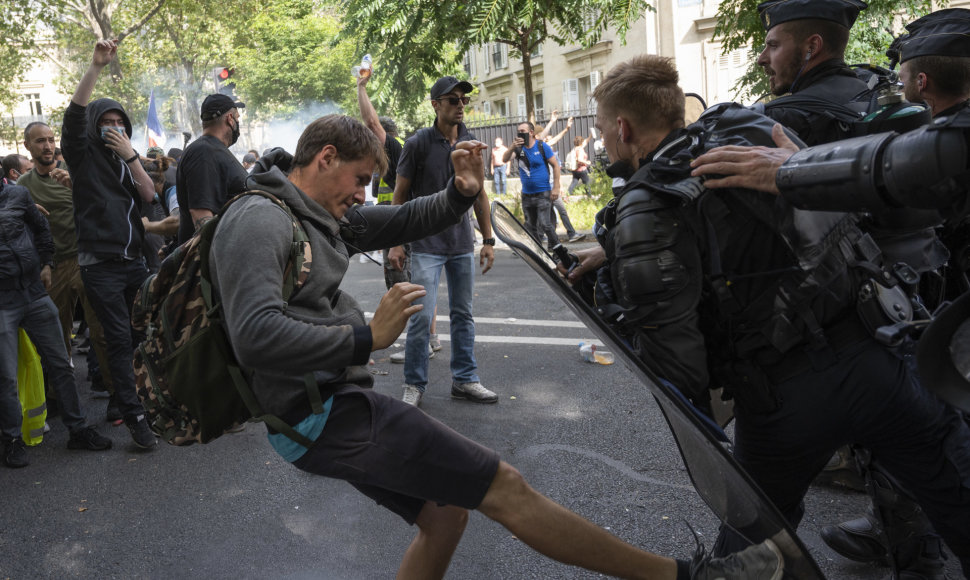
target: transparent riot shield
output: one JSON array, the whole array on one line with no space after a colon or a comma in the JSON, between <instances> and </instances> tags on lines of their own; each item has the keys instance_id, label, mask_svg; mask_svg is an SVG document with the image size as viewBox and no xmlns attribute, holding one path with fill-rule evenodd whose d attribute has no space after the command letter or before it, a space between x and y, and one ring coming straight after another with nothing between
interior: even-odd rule
<instances>
[{"instance_id":1,"label":"transparent riot shield","mask_svg":"<svg viewBox=\"0 0 970 580\"><path fill-rule=\"evenodd\" d=\"M728 439L718 425L701 414L677 390L655 376L622 339L573 289L557 271L555 260L525 229L513 214L499 202L493 202L491 210L492 225L496 235L530 265L593 333L636 375L655 397L672 431L692 482L699 495L722 522L754 543L769 537L780 547L785 559L785 577L802 580L821 579L825 577L795 532L747 474L741 468L730 453Z\"/></svg>"}]
</instances>

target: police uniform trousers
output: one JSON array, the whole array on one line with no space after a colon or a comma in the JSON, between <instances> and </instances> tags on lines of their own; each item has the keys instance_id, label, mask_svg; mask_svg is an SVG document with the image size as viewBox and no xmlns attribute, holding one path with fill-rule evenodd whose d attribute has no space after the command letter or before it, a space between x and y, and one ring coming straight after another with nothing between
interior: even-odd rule
<instances>
[{"instance_id":1,"label":"police uniform trousers","mask_svg":"<svg viewBox=\"0 0 970 580\"><path fill-rule=\"evenodd\" d=\"M754 412L736 405L735 456L794 527L804 515L803 497L814 477L819 473L837 448L850 442L870 448L873 457L914 496L952 552L960 559L966 574L970 569L970 430L957 412L919 385L902 356L869 338L839 350L833 364L821 370L811 369L773 385L778 407L772 412ZM719 554L733 551L747 544L731 530L723 530L716 549ZM756 542L763 538L747 538Z\"/></svg>"}]
</instances>

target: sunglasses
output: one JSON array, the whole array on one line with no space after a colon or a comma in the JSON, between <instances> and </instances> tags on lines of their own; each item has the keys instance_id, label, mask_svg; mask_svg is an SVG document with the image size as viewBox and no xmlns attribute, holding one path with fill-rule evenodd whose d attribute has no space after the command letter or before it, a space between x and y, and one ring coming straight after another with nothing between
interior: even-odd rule
<instances>
[{"instance_id":1,"label":"sunglasses","mask_svg":"<svg viewBox=\"0 0 970 580\"><path fill-rule=\"evenodd\" d=\"M440 101L444 101L448 102L451 106L458 106L459 102L463 105L468 105L470 101L470 97L466 96L460 97L442 97L436 100Z\"/></svg>"}]
</instances>

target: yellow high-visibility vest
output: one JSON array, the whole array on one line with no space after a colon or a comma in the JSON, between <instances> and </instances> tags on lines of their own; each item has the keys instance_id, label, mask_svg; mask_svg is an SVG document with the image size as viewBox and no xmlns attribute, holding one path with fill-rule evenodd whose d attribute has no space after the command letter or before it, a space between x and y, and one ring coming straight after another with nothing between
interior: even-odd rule
<instances>
[{"instance_id":1,"label":"yellow high-visibility vest","mask_svg":"<svg viewBox=\"0 0 970 580\"><path fill-rule=\"evenodd\" d=\"M42 442L47 412L43 372L39 355L23 328L19 329L17 381L18 385L18 395L23 411L22 438L26 445L35 446Z\"/></svg>"},{"instance_id":2,"label":"yellow high-visibility vest","mask_svg":"<svg viewBox=\"0 0 970 580\"><path fill-rule=\"evenodd\" d=\"M393 198L393 190L384 180L382 176L379 182L377 197L378 204L391 202ZM405 141L399 137L393 137L403 146Z\"/></svg>"}]
</instances>

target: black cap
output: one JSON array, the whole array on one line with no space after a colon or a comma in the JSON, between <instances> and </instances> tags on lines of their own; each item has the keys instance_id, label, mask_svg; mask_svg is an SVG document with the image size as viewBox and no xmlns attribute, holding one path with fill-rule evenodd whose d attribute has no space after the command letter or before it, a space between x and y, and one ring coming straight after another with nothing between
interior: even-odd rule
<instances>
[{"instance_id":1,"label":"black cap","mask_svg":"<svg viewBox=\"0 0 970 580\"><path fill-rule=\"evenodd\" d=\"M903 62L910 59L923 56L944 56L959 57L970 56L970 10L958 8L937 11L923 17L907 25L907 33L896 39L887 54L892 59L896 50L896 60Z\"/></svg>"},{"instance_id":2,"label":"black cap","mask_svg":"<svg viewBox=\"0 0 970 580\"><path fill-rule=\"evenodd\" d=\"M437 80L431 88L430 95L431 100L436 100L445 95L453 91L457 88L466 94L470 93L474 90L474 86L467 81L459 81L455 76L446 76Z\"/></svg>"},{"instance_id":3,"label":"black cap","mask_svg":"<svg viewBox=\"0 0 970 580\"><path fill-rule=\"evenodd\" d=\"M867 3L861 0L769 0L758 5L757 9L764 27L767 31L779 24L790 21L808 19L815 19L831 21L850 29L858 17L859 12L867 8Z\"/></svg>"},{"instance_id":4,"label":"black cap","mask_svg":"<svg viewBox=\"0 0 970 580\"><path fill-rule=\"evenodd\" d=\"M929 390L946 402L970 414L970 351L970 294L964 294L938 314L920 338L917 348L917 363L920 375L920 382Z\"/></svg>"},{"instance_id":5,"label":"black cap","mask_svg":"<svg viewBox=\"0 0 970 580\"><path fill-rule=\"evenodd\" d=\"M254 163L257 161L257 157L253 154L252 153L248 153L244 155L243 159L243 163Z\"/></svg>"},{"instance_id":6,"label":"black cap","mask_svg":"<svg viewBox=\"0 0 970 580\"><path fill-rule=\"evenodd\" d=\"M201 120L206 121L217 118L221 116L233 108L241 109L246 107L244 103L235 101L227 95L221 94L213 94L206 97L201 107Z\"/></svg>"}]
</instances>

